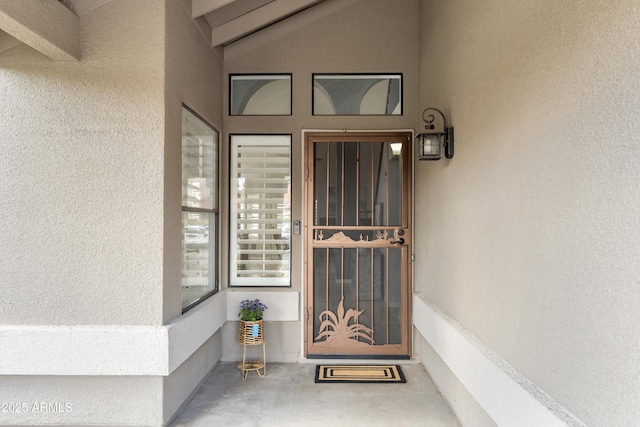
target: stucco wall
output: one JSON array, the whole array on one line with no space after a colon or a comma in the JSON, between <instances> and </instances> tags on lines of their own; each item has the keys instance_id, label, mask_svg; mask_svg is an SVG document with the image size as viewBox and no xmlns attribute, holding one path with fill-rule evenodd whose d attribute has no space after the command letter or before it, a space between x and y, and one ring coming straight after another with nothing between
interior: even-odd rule
<instances>
[{"instance_id":1,"label":"stucco wall","mask_svg":"<svg viewBox=\"0 0 640 427\"><path fill-rule=\"evenodd\" d=\"M292 73L293 106L291 116L229 116L226 97L224 107L225 142L230 133L292 133L292 219L303 220L303 147L301 141L302 129L405 129L413 127L417 102L418 0L404 0L391 2L384 0L359 1L342 0L333 2L324 2L298 14L294 19L281 22L257 33L226 46L224 51L225 93L228 85L228 73ZM312 73L384 73L399 72L403 74L403 116L312 116ZM303 292L303 235L292 235L292 291ZM272 332L287 335L274 337L277 342L292 342L301 344L300 331L289 325L281 328L273 327ZM283 360L289 360L290 355L282 354ZM228 260L223 258L223 266L228 265ZM283 347L283 351L290 352L290 348Z\"/></svg>"},{"instance_id":2,"label":"stucco wall","mask_svg":"<svg viewBox=\"0 0 640 427\"><path fill-rule=\"evenodd\" d=\"M0 140L4 154L0 159L0 178L7 184L0 189L6 207L0 210L0 289L5 297L0 314L3 342L0 373L6 380L0 388L1 402L27 402L27 412L2 413L0 424L48 424L161 425L168 420L220 358L222 351L220 328L226 317L224 298L218 295L186 316L181 316L181 107L182 101L218 128L221 124L221 61L190 17L190 5L179 0L155 1L114 0L79 16L83 51L80 63L56 63L26 46L19 46L0 54ZM32 409L34 403L47 405L45 412Z\"/></svg>"},{"instance_id":3,"label":"stucco wall","mask_svg":"<svg viewBox=\"0 0 640 427\"><path fill-rule=\"evenodd\" d=\"M420 105L442 107L456 129L456 154L452 160L416 164L416 246L415 284L418 291L587 425L634 425L640 417L640 332L638 260L640 256L640 44L640 10L634 1L518 2L497 0L475 3L454 0L421 2Z\"/></svg>"},{"instance_id":4,"label":"stucco wall","mask_svg":"<svg viewBox=\"0 0 640 427\"><path fill-rule=\"evenodd\" d=\"M163 163L164 5L156 1L116 0L80 18L83 53L81 62L57 63L23 44L0 54L0 143L3 149L0 158L0 197L3 201L0 217L0 288L4 299L0 309L0 324L50 324L77 325L88 324L133 325L162 323Z\"/></svg>"},{"instance_id":5,"label":"stucco wall","mask_svg":"<svg viewBox=\"0 0 640 427\"><path fill-rule=\"evenodd\" d=\"M181 286L182 248L181 244L182 220L181 134L182 130L181 109L183 103L220 132L222 125L222 65L221 50L218 54L210 47L205 37L190 17L190 0L168 0L166 17L165 108L165 140L164 163L165 167L164 216L164 231L165 237L164 256L164 319L166 323L181 314ZM226 251L224 245L220 244L219 251Z\"/></svg>"},{"instance_id":6,"label":"stucco wall","mask_svg":"<svg viewBox=\"0 0 640 427\"><path fill-rule=\"evenodd\" d=\"M195 111L211 125L220 131L222 122L222 59L211 48L190 15L190 0L166 0L166 20L165 141L164 244L164 320L167 322L181 315L181 274L182 258L181 235L182 231L181 196L182 192L181 163L182 103ZM210 338L169 376L164 378L164 422L169 420L218 361L222 353L221 331ZM210 317L200 315L209 310L208 302L194 308L191 316L199 318L190 326L198 330L187 331L183 336L200 338L203 331L211 331L212 323ZM171 345L180 346L185 344L176 339ZM220 244L219 251L225 250L224 245ZM216 300L222 295L215 295Z\"/></svg>"}]
</instances>

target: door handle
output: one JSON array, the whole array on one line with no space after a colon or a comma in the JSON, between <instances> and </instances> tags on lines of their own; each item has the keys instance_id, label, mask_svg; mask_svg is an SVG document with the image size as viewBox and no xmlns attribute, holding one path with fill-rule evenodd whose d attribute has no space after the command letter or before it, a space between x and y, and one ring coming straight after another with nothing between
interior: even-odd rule
<instances>
[{"instance_id":1,"label":"door handle","mask_svg":"<svg viewBox=\"0 0 640 427\"><path fill-rule=\"evenodd\" d=\"M397 244L401 245L405 243L405 239L403 237L399 237L396 241L392 241L389 243L393 244ZM396 231L396 235L399 236L403 236L405 232L405 230L403 229L397 229Z\"/></svg>"}]
</instances>

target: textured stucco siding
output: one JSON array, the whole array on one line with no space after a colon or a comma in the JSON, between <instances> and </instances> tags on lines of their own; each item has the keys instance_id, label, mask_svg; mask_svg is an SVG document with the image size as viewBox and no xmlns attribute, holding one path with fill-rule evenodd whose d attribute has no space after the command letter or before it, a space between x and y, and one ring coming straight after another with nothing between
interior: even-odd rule
<instances>
[{"instance_id":1,"label":"textured stucco siding","mask_svg":"<svg viewBox=\"0 0 640 427\"><path fill-rule=\"evenodd\" d=\"M164 6L156 1L115 1L80 19L83 59L80 63L56 63L23 44L0 55L0 142L3 154L0 158L0 197L3 201L0 217L0 285L3 297L0 322L6 324L161 324L162 296L163 150Z\"/></svg>"},{"instance_id":2,"label":"textured stucco siding","mask_svg":"<svg viewBox=\"0 0 640 427\"><path fill-rule=\"evenodd\" d=\"M214 52L198 27L191 18L188 0L172 0L167 2L166 24L165 97L164 198L164 287L164 304L163 317L165 322L170 321L181 314L182 237L182 184L181 167L182 103L190 108L218 131L222 129L222 63L221 52ZM223 243L219 240L218 250L223 252L226 248ZM221 134L219 134L219 147L224 145Z\"/></svg>"},{"instance_id":3,"label":"textured stucco siding","mask_svg":"<svg viewBox=\"0 0 640 427\"><path fill-rule=\"evenodd\" d=\"M1 367L0 401L27 403L26 411L1 413L0 424L135 425L162 425L163 415L163 376L144 373L148 364L166 369L167 347L162 330L163 319L164 63L164 3L153 0L130 1L115 0L79 18L80 62L56 62L24 44L0 53L0 171L2 207L0 211L0 290L4 298L0 309L4 354ZM125 345L137 333L140 337L130 346ZM137 354L127 359L127 349Z\"/></svg>"},{"instance_id":4,"label":"textured stucco siding","mask_svg":"<svg viewBox=\"0 0 640 427\"><path fill-rule=\"evenodd\" d=\"M0 416L0 425L60 425L83 426L93 425L114 426L162 426L162 377L112 376L107 377L47 376L3 376L0 386L0 399L4 402L19 403L26 411L9 411L9 406Z\"/></svg>"},{"instance_id":5,"label":"textured stucco siding","mask_svg":"<svg viewBox=\"0 0 640 427\"><path fill-rule=\"evenodd\" d=\"M206 39L191 18L189 0L168 0L166 4L166 32L165 91L164 204L164 259L163 318L165 322L177 319L178 323L170 335L170 368L174 371L163 379L163 417L165 422L170 419L219 360L223 351L220 329L225 320L226 310L224 294L218 294L181 316L182 216L181 138L182 132L182 103L196 112L218 131L222 126L222 58L212 50ZM225 251L225 245L219 239L218 250Z\"/></svg>"},{"instance_id":6,"label":"textured stucco siding","mask_svg":"<svg viewBox=\"0 0 640 427\"><path fill-rule=\"evenodd\" d=\"M472 3L454 0L421 2L421 105L441 107L455 127L456 151L454 159L416 165L416 248L415 281L417 290L521 373L588 425L632 425L640 418L640 331L638 262L640 253L640 9L635 1L516 2L499 0Z\"/></svg>"}]
</instances>

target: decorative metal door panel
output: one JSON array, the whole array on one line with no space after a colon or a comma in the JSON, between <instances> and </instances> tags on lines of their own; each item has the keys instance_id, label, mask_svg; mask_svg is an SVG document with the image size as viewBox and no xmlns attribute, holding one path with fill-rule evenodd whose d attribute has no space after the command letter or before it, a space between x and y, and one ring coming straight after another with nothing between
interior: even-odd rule
<instances>
[{"instance_id":1,"label":"decorative metal door panel","mask_svg":"<svg viewBox=\"0 0 640 427\"><path fill-rule=\"evenodd\" d=\"M311 133L306 135L306 193L307 197L306 240L307 244L306 261L305 349L307 356L339 355L350 356L395 356L404 357L410 355L410 276L411 236L410 216L411 174L411 133Z\"/></svg>"}]
</instances>

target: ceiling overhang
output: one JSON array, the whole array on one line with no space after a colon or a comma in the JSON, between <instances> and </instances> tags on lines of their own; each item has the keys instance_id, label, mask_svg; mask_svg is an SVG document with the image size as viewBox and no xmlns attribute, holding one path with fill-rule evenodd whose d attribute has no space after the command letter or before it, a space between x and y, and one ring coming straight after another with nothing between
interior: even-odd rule
<instances>
[{"instance_id":1,"label":"ceiling overhang","mask_svg":"<svg viewBox=\"0 0 640 427\"><path fill-rule=\"evenodd\" d=\"M21 42L26 44L50 58L59 61L76 61L80 59L81 51L80 35L78 16L73 13L57 1L21 0L3 0L0 4L0 51L8 49Z\"/></svg>"},{"instance_id":2,"label":"ceiling overhang","mask_svg":"<svg viewBox=\"0 0 640 427\"><path fill-rule=\"evenodd\" d=\"M0 53L23 42L56 61L75 61L81 58L81 47L79 31L79 17L113 0L1 0L0 5ZM191 5L191 15L205 33L211 34L209 40L212 47L224 46L274 24L326 0L192 0L184 5Z\"/></svg>"},{"instance_id":3,"label":"ceiling overhang","mask_svg":"<svg viewBox=\"0 0 640 427\"><path fill-rule=\"evenodd\" d=\"M225 45L253 33L282 20L323 1L324 0L192 0L192 17L195 19L203 17L212 29L211 45L216 46Z\"/></svg>"}]
</instances>

